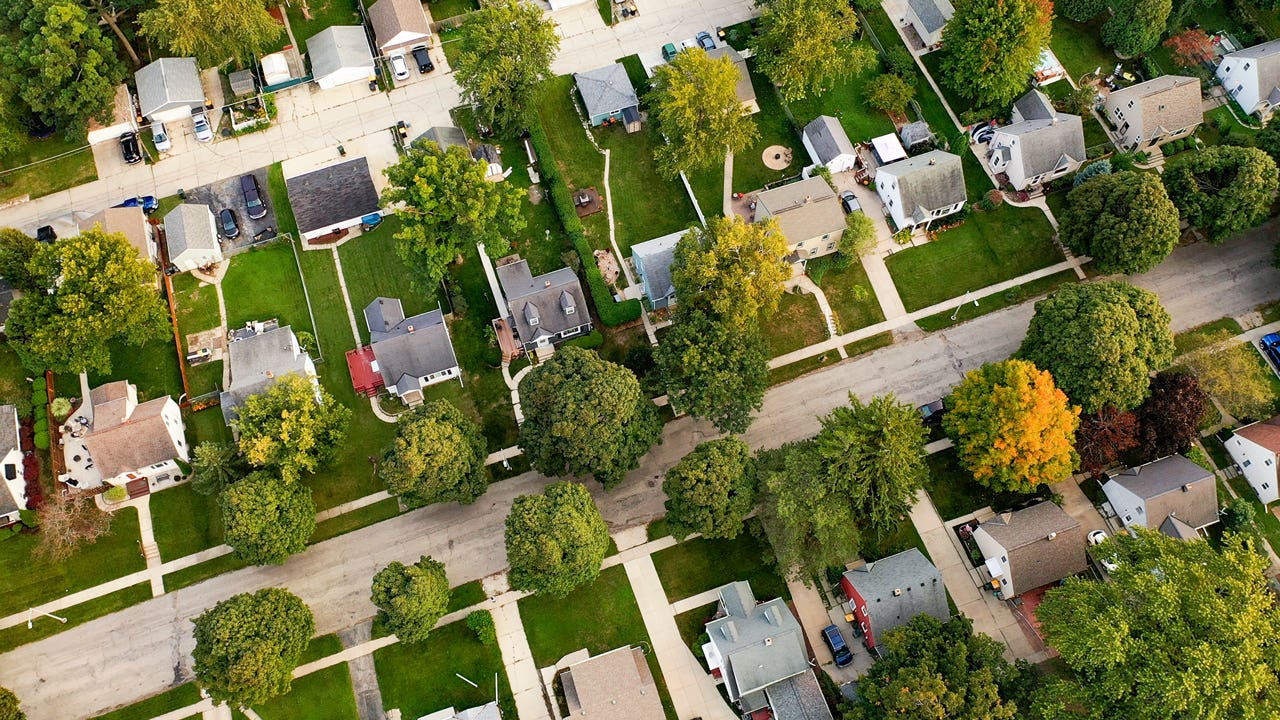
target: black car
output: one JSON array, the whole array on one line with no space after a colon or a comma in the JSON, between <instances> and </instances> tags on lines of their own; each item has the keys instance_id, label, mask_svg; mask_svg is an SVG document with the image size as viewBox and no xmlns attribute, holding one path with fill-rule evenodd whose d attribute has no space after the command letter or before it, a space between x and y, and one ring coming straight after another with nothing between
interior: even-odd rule
<instances>
[{"instance_id":1,"label":"black car","mask_svg":"<svg viewBox=\"0 0 1280 720\"><path fill-rule=\"evenodd\" d=\"M411 53L421 74L432 72L435 68L434 64L430 57L428 49L425 45L420 45L412 48Z\"/></svg>"},{"instance_id":2,"label":"black car","mask_svg":"<svg viewBox=\"0 0 1280 720\"><path fill-rule=\"evenodd\" d=\"M237 217L233 210L225 208L218 213L218 219L221 233L225 239L234 239L240 235L240 230Z\"/></svg>"},{"instance_id":3,"label":"black car","mask_svg":"<svg viewBox=\"0 0 1280 720\"><path fill-rule=\"evenodd\" d=\"M265 217L267 213L267 207L263 200L257 179L253 174L243 175L240 182L248 217L255 220Z\"/></svg>"},{"instance_id":4,"label":"black car","mask_svg":"<svg viewBox=\"0 0 1280 720\"><path fill-rule=\"evenodd\" d=\"M123 158L126 163L132 165L141 162L142 158L140 144L136 133L132 132L126 132L121 135L119 139Z\"/></svg>"}]
</instances>

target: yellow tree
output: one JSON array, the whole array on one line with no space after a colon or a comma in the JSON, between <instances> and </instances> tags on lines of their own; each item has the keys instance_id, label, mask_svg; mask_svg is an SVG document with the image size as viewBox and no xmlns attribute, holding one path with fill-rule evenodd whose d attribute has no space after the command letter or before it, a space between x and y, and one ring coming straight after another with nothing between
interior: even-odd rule
<instances>
[{"instance_id":1,"label":"yellow tree","mask_svg":"<svg viewBox=\"0 0 1280 720\"><path fill-rule=\"evenodd\" d=\"M790 277L790 269L785 260L786 242L774 220L750 224L736 216L710 220L705 230L694 226L678 243L672 268L672 281L682 305L702 307L723 320L738 327L745 327L772 314L776 309L783 290L781 284Z\"/></svg>"},{"instance_id":2,"label":"yellow tree","mask_svg":"<svg viewBox=\"0 0 1280 720\"><path fill-rule=\"evenodd\" d=\"M944 418L944 427L955 443L960 462L982 484L1000 491L1030 491L1040 483L1051 483L1067 478L1079 461L1073 443L1079 421L1079 408L1069 405L1066 395L1057 387L1049 373L1024 360L1008 360L987 365L969 373L948 400L948 411Z\"/></svg>"}]
</instances>

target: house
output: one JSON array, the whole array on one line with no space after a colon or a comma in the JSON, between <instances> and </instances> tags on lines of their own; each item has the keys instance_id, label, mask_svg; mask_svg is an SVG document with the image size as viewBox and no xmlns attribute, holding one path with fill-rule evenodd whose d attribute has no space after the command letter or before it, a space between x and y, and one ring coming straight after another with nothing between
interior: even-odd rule
<instances>
[{"instance_id":1,"label":"house","mask_svg":"<svg viewBox=\"0 0 1280 720\"><path fill-rule=\"evenodd\" d=\"M285 180L288 195L302 239L308 241L332 234L335 240L344 236L347 229L359 225L364 216L380 212L378 194L373 183L367 158L360 157L332 164Z\"/></svg>"},{"instance_id":2,"label":"house","mask_svg":"<svg viewBox=\"0 0 1280 720\"><path fill-rule=\"evenodd\" d=\"M947 0L908 0L907 6L906 23L915 29L925 48L932 48L941 42L944 28L955 13L952 3Z\"/></svg>"},{"instance_id":3,"label":"house","mask_svg":"<svg viewBox=\"0 0 1280 720\"><path fill-rule=\"evenodd\" d=\"M1263 122L1268 121L1276 106L1280 104L1280 40L1272 40L1224 56L1217 69L1216 74L1222 85L1245 111L1258 117Z\"/></svg>"},{"instance_id":4,"label":"house","mask_svg":"<svg viewBox=\"0 0 1280 720\"><path fill-rule=\"evenodd\" d=\"M109 118L102 122L90 117L88 124L87 140L90 145L96 145L104 142L117 143L121 134L138 130L137 121L137 113L134 106L134 96L127 83L122 83L116 86Z\"/></svg>"},{"instance_id":5,"label":"house","mask_svg":"<svg viewBox=\"0 0 1280 720\"><path fill-rule=\"evenodd\" d=\"M988 162L993 172L1005 174L1013 187L1018 190L1024 190L1077 170L1086 158L1083 124L1079 116L1058 112L1045 94L1038 90L1031 90L1014 103L1011 124L998 128L989 143Z\"/></svg>"},{"instance_id":6,"label":"house","mask_svg":"<svg viewBox=\"0 0 1280 720\"><path fill-rule=\"evenodd\" d=\"M450 147L456 146L470 151L469 143L463 130L452 126L436 126L429 129L417 137L414 142L425 141L435 142L442 150L446 150Z\"/></svg>"},{"instance_id":7,"label":"house","mask_svg":"<svg viewBox=\"0 0 1280 720\"><path fill-rule=\"evenodd\" d=\"M420 0L377 0L367 10L368 18L373 30L378 51L385 56L397 50L402 51L409 46L426 43L431 35L430 25Z\"/></svg>"},{"instance_id":8,"label":"house","mask_svg":"<svg viewBox=\"0 0 1280 720\"><path fill-rule=\"evenodd\" d=\"M334 25L306 39L306 45L314 80L320 89L329 89L353 82L367 82L375 77L373 58L363 26L346 26Z\"/></svg>"},{"instance_id":9,"label":"house","mask_svg":"<svg viewBox=\"0 0 1280 720\"><path fill-rule=\"evenodd\" d=\"M151 122L174 122L190 119L192 110L204 107L206 97L201 83L195 58L188 57L182 58L165 57L148 64L135 73L139 113Z\"/></svg>"},{"instance_id":10,"label":"house","mask_svg":"<svg viewBox=\"0 0 1280 720\"><path fill-rule=\"evenodd\" d=\"M756 221L775 217L786 241L789 252L788 260L794 263L834 253L846 227L846 220L835 193L825 179L817 176L757 193Z\"/></svg>"},{"instance_id":11,"label":"house","mask_svg":"<svg viewBox=\"0 0 1280 720\"><path fill-rule=\"evenodd\" d=\"M753 114L758 113L760 109L745 59L732 47L726 44L707 52L708 56L713 59L717 59L721 57L727 57L733 62L738 73L738 79L735 89L736 96L742 105L745 114Z\"/></svg>"},{"instance_id":12,"label":"house","mask_svg":"<svg viewBox=\"0 0 1280 720\"><path fill-rule=\"evenodd\" d=\"M673 262L675 249L679 241L688 231L684 230L632 245L632 260L651 311L675 305L675 289L672 283L670 269Z\"/></svg>"},{"instance_id":13,"label":"house","mask_svg":"<svg viewBox=\"0 0 1280 720\"><path fill-rule=\"evenodd\" d=\"M1044 501L1021 510L1001 513L979 525L972 535L985 560L985 566L998 597L1008 599L1085 571L1087 566L1085 533L1080 524L1054 502Z\"/></svg>"},{"instance_id":14,"label":"house","mask_svg":"<svg viewBox=\"0 0 1280 720\"><path fill-rule=\"evenodd\" d=\"M831 715L809 662L809 655L801 626L784 601L779 598L758 604L747 581L738 581L719 588L718 617L704 626L709 640L703 647L704 656L713 675L722 679L730 702L738 704L744 716L769 707L776 718L800 718L806 720L831 720Z\"/></svg>"},{"instance_id":15,"label":"house","mask_svg":"<svg viewBox=\"0 0 1280 720\"><path fill-rule=\"evenodd\" d=\"M803 128L802 142L815 164L826 168L832 173L844 172L854 169L858 160L855 147L848 137L843 127L836 118L826 115L820 115Z\"/></svg>"},{"instance_id":16,"label":"house","mask_svg":"<svg viewBox=\"0 0 1280 720\"><path fill-rule=\"evenodd\" d=\"M597 717L618 720L664 720L664 708L642 647L631 646L618 648L569 666L560 676L568 711L568 720L592 720Z\"/></svg>"},{"instance_id":17,"label":"house","mask_svg":"<svg viewBox=\"0 0 1280 720\"><path fill-rule=\"evenodd\" d=\"M158 257L157 248L152 229L141 207L132 207L113 207L105 209L91 216L81 224L81 230L98 226L105 232L122 234L137 251L140 257L156 263Z\"/></svg>"},{"instance_id":18,"label":"house","mask_svg":"<svg viewBox=\"0 0 1280 720\"><path fill-rule=\"evenodd\" d=\"M876 189L898 229L915 228L959 211L963 207L967 197L961 158L946 151L934 150L927 153L879 167L875 179Z\"/></svg>"},{"instance_id":19,"label":"house","mask_svg":"<svg viewBox=\"0 0 1280 720\"><path fill-rule=\"evenodd\" d=\"M1105 113L1109 121L1116 129L1113 135L1116 146L1120 151L1131 152L1152 148L1189 135L1203 120L1200 85L1200 79L1192 77L1168 75L1111 92L1105 100Z\"/></svg>"},{"instance_id":20,"label":"house","mask_svg":"<svg viewBox=\"0 0 1280 720\"><path fill-rule=\"evenodd\" d=\"M1218 522L1218 503L1214 474L1181 455L1172 455L1120 472L1103 483L1102 488L1113 510L1126 527L1141 527L1158 530L1170 536L1182 539L1196 539L1203 528Z\"/></svg>"},{"instance_id":21,"label":"house","mask_svg":"<svg viewBox=\"0 0 1280 720\"><path fill-rule=\"evenodd\" d=\"M363 310L371 341L370 345L347 352L348 364L356 391L371 397L382 387L411 407L423 403L423 388L455 378L461 383L462 377L442 311L437 309L406 318L399 299L378 297Z\"/></svg>"},{"instance_id":22,"label":"house","mask_svg":"<svg viewBox=\"0 0 1280 720\"><path fill-rule=\"evenodd\" d=\"M1280 499L1280 478L1277 474L1278 461L1277 454L1280 450L1280 415L1239 428L1224 445L1261 502L1266 505Z\"/></svg>"},{"instance_id":23,"label":"house","mask_svg":"<svg viewBox=\"0 0 1280 720\"><path fill-rule=\"evenodd\" d=\"M855 630L859 631L867 648L875 648L878 638L890 630L907 624L917 615L928 614L944 622L951 617L945 588L940 572L916 547L898 554L865 564L844 573L840 584L849 600Z\"/></svg>"},{"instance_id":24,"label":"house","mask_svg":"<svg viewBox=\"0 0 1280 720\"><path fill-rule=\"evenodd\" d=\"M84 435L77 439L88 455L88 464L100 474L102 481L113 486L143 485L152 492L169 487L183 479L182 465L189 460L189 452L180 408L172 398L167 396L139 403L136 386L124 379L93 388L80 409L80 415L88 420Z\"/></svg>"},{"instance_id":25,"label":"house","mask_svg":"<svg viewBox=\"0 0 1280 720\"><path fill-rule=\"evenodd\" d=\"M433 712L417 720L501 720L501 714L497 701L492 701L484 705L457 711L452 707Z\"/></svg>"},{"instance_id":26,"label":"house","mask_svg":"<svg viewBox=\"0 0 1280 720\"><path fill-rule=\"evenodd\" d=\"M215 219L209 206L185 203L177 206L164 217L164 234L170 263L181 273L216 264L223 260Z\"/></svg>"},{"instance_id":27,"label":"house","mask_svg":"<svg viewBox=\"0 0 1280 720\"><path fill-rule=\"evenodd\" d=\"M246 328L229 332L227 351L229 358L231 379L230 384L220 395L220 404L225 423L229 425L238 417L238 407L249 397L266 391L275 380L288 374L295 373L310 378L316 389L316 402L321 399L315 366L309 354L300 345L290 326L280 326L276 320L249 323Z\"/></svg>"},{"instance_id":28,"label":"house","mask_svg":"<svg viewBox=\"0 0 1280 720\"><path fill-rule=\"evenodd\" d=\"M592 324L579 279L571 269L563 268L536 277L532 276L527 260L514 260L497 266L496 271L503 296L506 300L510 326L514 329L519 343L527 353L550 347L571 338L591 332Z\"/></svg>"},{"instance_id":29,"label":"house","mask_svg":"<svg viewBox=\"0 0 1280 720\"><path fill-rule=\"evenodd\" d=\"M29 508L24 473L23 453L20 442L19 423L15 405L0 405L0 469L3 473L4 491L0 493L0 528L8 527L20 521L20 511Z\"/></svg>"},{"instance_id":30,"label":"house","mask_svg":"<svg viewBox=\"0 0 1280 720\"><path fill-rule=\"evenodd\" d=\"M639 100L622 63L615 63L587 72L574 74L575 81L591 126L595 127L616 122L623 122L628 133L640 130Z\"/></svg>"}]
</instances>

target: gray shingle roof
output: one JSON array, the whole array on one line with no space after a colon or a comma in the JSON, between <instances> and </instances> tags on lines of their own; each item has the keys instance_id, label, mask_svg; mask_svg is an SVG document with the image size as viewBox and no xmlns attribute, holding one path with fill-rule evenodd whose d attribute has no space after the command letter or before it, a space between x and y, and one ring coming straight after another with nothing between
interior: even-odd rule
<instances>
[{"instance_id":1,"label":"gray shingle roof","mask_svg":"<svg viewBox=\"0 0 1280 720\"><path fill-rule=\"evenodd\" d=\"M899 196L904 214L921 221L934 210L954 205L967 199L961 157L941 150L935 150L924 154L879 167L876 182L882 182L881 176L886 174L896 178Z\"/></svg>"},{"instance_id":2,"label":"gray shingle roof","mask_svg":"<svg viewBox=\"0 0 1280 720\"><path fill-rule=\"evenodd\" d=\"M1027 120L1042 120L1051 119L1056 116L1057 112L1049 98L1043 93L1038 90L1033 89L1019 98L1014 104L1012 118L1014 124Z\"/></svg>"},{"instance_id":3,"label":"gray shingle roof","mask_svg":"<svg viewBox=\"0 0 1280 720\"><path fill-rule=\"evenodd\" d=\"M536 277L532 276L526 260L498 266L496 272L504 295L507 299L516 330L522 342L527 344L544 334L552 335L589 323L589 313L579 280L571 269L563 268ZM573 300L574 314L564 313L562 297L566 291ZM535 326L530 322L530 317L537 317L539 323Z\"/></svg>"},{"instance_id":4,"label":"gray shingle roof","mask_svg":"<svg viewBox=\"0 0 1280 720\"><path fill-rule=\"evenodd\" d=\"M430 128L416 138L415 142L423 140L434 142L443 150L447 150L451 145L469 149L469 145L464 131L456 127L450 126L438 126Z\"/></svg>"},{"instance_id":5,"label":"gray shingle roof","mask_svg":"<svg viewBox=\"0 0 1280 720\"><path fill-rule=\"evenodd\" d=\"M317 33L306 40L307 52L311 63L312 73L315 78L321 78L345 68L373 67L373 58L363 26L348 26L334 25Z\"/></svg>"},{"instance_id":6,"label":"gray shingle roof","mask_svg":"<svg viewBox=\"0 0 1280 720\"><path fill-rule=\"evenodd\" d=\"M140 112L144 116L179 106L203 106L205 97L199 78L199 72L195 58L161 58L138 70L135 74Z\"/></svg>"},{"instance_id":7,"label":"gray shingle roof","mask_svg":"<svg viewBox=\"0 0 1280 720\"><path fill-rule=\"evenodd\" d=\"M418 389L417 379L458 366L442 311L438 309L405 318L400 301L396 299L379 297L363 310L370 333L373 351L385 385ZM406 377L409 381L407 386L401 386Z\"/></svg>"},{"instance_id":8,"label":"gray shingle roof","mask_svg":"<svg viewBox=\"0 0 1280 720\"><path fill-rule=\"evenodd\" d=\"M589 117L610 113L638 105L638 99L624 66L618 62L610 65L583 73L575 73L574 77Z\"/></svg>"},{"instance_id":9,"label":"gray shingle roof","mask_svg":"<svg viewBox=\"0 0 1280 720\"><path fill-rule=\"evenodd\" d=\"M833 717L813 670L810 670L768 687L765 692L774 717L783 720L832 720Z\"/></svg>"},{"instance_id":10,"label":"gray shingle roof","mask_svg":"<svg viewBox=\"0 0 1280 720\"><path fill-rule=\"evenodd\" d=\"M922 23L926 32L933 33L943 28L954 14L954 8L948 0L908 0L908 4Z\"/></svg>"},{"instance_id":11,"label":"gray shingle roof","mask_svg":"<svg viewBox=\"0 0 1280 720\"><path fill-rule=\"evenodd\" d=\"M16 413L16 407L12 405L0 405L0 459L13 450L20 449L19 424Z\"/></svg>"},{"instance_id":12,"label":"gray shingle roof","mask_svg":"<svg viewBox=\"0 0 1280 720\"><path fill-rule=\"evenodd\" d=\"M1110 480L1145 500L1147 505L1146 514L1149 527L1173 514L1195 529L1216 522L1218 505L1214 475L1182 455L1172 455L1141 466L1124 470Z\"/></svg>"},{"instance_id":13,"label":"gray shingle roof","mask_svg":"<svg viewBox=\"0 0 1280 720\"><path fill-rule=\"evenodd\" d=\"M1022 167L1024 176L1033 177L1052 171L1074 162L1083 162L1086 158L1086 152L1082 119L1078 116L1055 112L1050 105L1051 114L1046 117L1037 116L1000 128L998 134L1016 136L1018 140L1016 146L1008 149L1021 154Z\"/></svg>"},{"instance_id":14,"label":"gray shingle roof","mask_svg":"<svg viewBox=\"0 0 1280 720\"><path fill-rule=\"evenodd\" d=\"M923 120L904 125L898 132L904 146L909 149L918 144L932 140L933 136L928 124Z\"/></svg>"},{"instance_id":15,"label":"gray shingle roof","mask_svg":"<svg viewBox=\"0 0 1280 720\"><path fill-rule=\"evenodd\" d=\"M663 298L674 294L674 287L671 278L671 266L674 260L674 252L679 240L689 231L683 230L633 245L632 250L633 262L643 267L645 280L645 291L651 300Z\"/></svg>"},{"instance_id":16,"label":"gray shingle roof","mask_svg":"<svg viewBox=\"0 0 1280 720\"><path fill-rule=\"evenodd\" d=\"M1267 100L1270 104L1275 104L1273 97L1280 95L1280 38L1249 47L1231 54L1223 58L1223 63L1229 59L1246 58L1254 61L1258 80L1259 97Z\"/></svg>"},{"instance_id":17,"label":"gray shingle roof","mask_svg":"<svg viewBox=\"0 0 1280 720\"><path fill-rule=\"evenodd\" d=\"M228 422L238 416L236 409L248 397L263 392L276 380L290 373L306 374L309 357L298 345L296 338L290 326L283 326L229 343L227 351L231 368L231 385L221 395L221 406L224 417Z\"/></svg>"},{"instance_id":18,"label":"gray shingle roof","mask_svg":"<svg viewBox=\"0 0 1280 720\"><path fill-rule=\"evenodd\" d=\"M384 50L402 46L422 40L430 35L430 27L421 3L417 0L378 0L368 8L368 17L374 31L378 47Z\"/></svg>"},{"instance_id":19,"label":"gray shingle roof","mask_svg":"<svg viewBox=\"0 0 1280 720\"><path fill-rule=\"evenodd\" d=\"M286 186L299 230L303 233L327 229L341 222L376 212L379 208L379 198L371 177L367 158L361 157L332 165L301 175L286 179Z\"/></svg>"},{"instance_id":20,"label":"gray shingle roof","mask_svg":"<svg viewBox=\"0 0 1280 720\"><path fill-rule=\"evenodd\" d=\"M927 614L945 622L950 616L945 587L940 573L917 548L911 549L845 572L844 577L862 598L872 619L872 631L877 639L889 630L906 624L917 615Z\"/></svg>"},{"instance_id":21,"label":"gray shingle roof","mask_svg":"<svg viewBox=\"0 0 1280 720\"><path fill-rule=\"evenodd\" d=\"M726 616L707 624L706 629L709 637L726 665L725 680L734 689L731 694L739 697L751 694L809 669L807 652L800 625L781 598L757 604L748 582L740 581L719 588L721 603Z\"/></svg>"},{"instance_id":22,"label":"gray shingle roof","mask_svg":"<svg viewBox=\"0 0 1280 720\"><path fill-rule=\"evenodd\" d=\"M842 155L852 155L856 153L856 149L848 137L843 127L836 118L826 115L821 115L806 125L803 132L818 155L816 159L820 164L825 164Z\"/></svg>"},{"instance_id":23,"label":"gray shingle roof","mask_svg":"<svg viewBox=\"0 0 1280 720\"><path fill-rule=\"evenodd\" d=\"M752 83L746 61L735 49L727 45L723 45L707 52L708 56L714 59L721 57L729 57L738 71L738 80L734 90L740 103L750 103L755 101L757 96Z\"/></svg>"},{"instance_id":24,"label":"gray shingle roof","mask_svg":"<svg viewBox=\"0 0 1280 720\"><path fill-rule=\"evenodd\" d=\"M170 258L176 258L187 250L219 250L220 248L213 216L208 206L184 203L179 205L166 215L164 219L165 236Z\"/></svg>"},{"instance_id":25,"label":"gray shingle roof","mask_svg":"<svg viewBox=\"0 0 1280 720\"><path fill-rule=\"evenodd\" d=\"M1016 593L1022 593L1082 572L1087 568L1084 533L1080 523L1053 502L1044 501L1030 507L1013 512L1002 513L980 525L979 529L987 533L1004 548L1007 553Z\"/></svg>"}]
</instances>

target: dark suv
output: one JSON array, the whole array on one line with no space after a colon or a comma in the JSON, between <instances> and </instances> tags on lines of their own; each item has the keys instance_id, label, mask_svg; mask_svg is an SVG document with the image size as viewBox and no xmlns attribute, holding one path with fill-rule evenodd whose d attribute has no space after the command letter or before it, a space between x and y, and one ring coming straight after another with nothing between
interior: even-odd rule
<instances>
[{"instance_id":1,"label":"dark suv","mask_svg":"<svg viewBox=\"0 0 1280 720\"><path fill-rule=\"evenodd\" d=\"M435 69L433 61L431 60L428 48L424 45L420 45L412 48L411 53L421 74L429 73Z\"/></svg>"},{"instance_id":2,"label":"dark suv","mask_svg":"<svg viewBox=\"0 0 1280 720\"><path fill-rule=\"evenodd\" d=\"M132 132L126 132L121 135L119 139L122 155L125 162L131 165L140 162L142 158L139 141L136 133Z\"/></svg>"},{"instance_id":3,"label":"dark suv","mask_svg":"<svg viewBox=\"0 0 1280 720\"><path fill-rule=\"evenodd\" d=\"M845 642L839 629L836 625L829 625L822 630L822 634L824 639L832 651L836 666L841 667L847 666L852 662L853 658L851 651Z\"/></svg>"},{"instance_id":4,"label":"dark suv","mask_svg":"<svg viewBox=\"0 0 1280 720\"><path fill-rule=\"evenodd\" d=\"M250 174L242 176L240 183L248 216L255 220L265 217L267 213L267 207L262 198L258 181L254 175Z\"/></svg>"}]
</instances>

